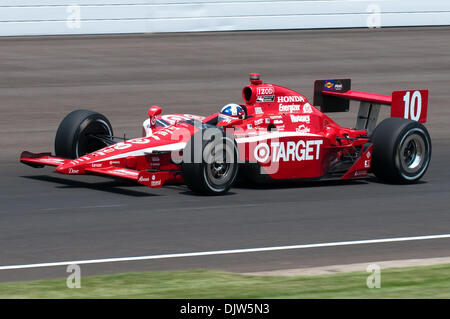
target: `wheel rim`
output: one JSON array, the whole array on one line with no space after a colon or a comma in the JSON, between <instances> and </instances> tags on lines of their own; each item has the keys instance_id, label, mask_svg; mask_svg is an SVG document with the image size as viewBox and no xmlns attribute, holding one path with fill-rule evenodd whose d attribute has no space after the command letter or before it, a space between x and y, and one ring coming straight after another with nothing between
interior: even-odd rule
<instances>
[{"instance_id":1,"label":"wheel rim","mask_svg":"<svg viewBox=\"0 0 450 319\"><path fill-rule=\"evenodd\" d=\"M227 155L227 150L222 147L224 146L217 146L212 149L209 159L207 161L205 169L207 179L211 185L215 188L219 188L225 186L229 181L232 176L232 174L234 163L226 163Z\"/></svg>"},{"instance_id":2,"label":"wheel rim","mask_svg":"<svg viewBox=\"0 0 450 319\"><path fill-rule=\"evenodd\" d=\"M399 162L405 178L412 179L416 178L422 174L425 170L428 164L429 160L429 146L427 141L421 131L414 131L407 135L400 144L398 152Z\"/></svg>"},{"instance_id":3,"label":"wheel rim","mask_svg":"<svg viewBox=\"0 0 450 319\"><path fill-rule=\"evenodd\" d=\"M81 130L76 146L76 154L77 158L82 156L96 151L107 146L107 143L97 138L92 136L97 135L110 136L112 139L112 132L109 125L105 121L100 119L96 119L88 122L86 126Z\"/></svg>"}]
</instances>

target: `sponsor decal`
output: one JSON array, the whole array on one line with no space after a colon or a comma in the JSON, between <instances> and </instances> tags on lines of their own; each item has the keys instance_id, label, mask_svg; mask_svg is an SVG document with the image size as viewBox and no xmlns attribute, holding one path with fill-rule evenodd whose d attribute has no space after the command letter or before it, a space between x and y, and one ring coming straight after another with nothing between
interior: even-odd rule
<instances>
[{"instance_id":1,"label":"sponsor decal","mask_svg":"<svg viewBox=\"0 0 450 319\"><path fill-rule=\"evenodd\" d=\"M132 139L125 142L120 142L115 144L110 147L105 148L100 150L93 153L93 156L101 156L107 154L105 153L110 153L115 151L116 150L122 150L127 149L133 146L133 144L145 144L150 142L150 139L146 138L135 138L137 139ZM78 159L81 160L83 159Z\"/></svg>"},{"instance_id":2,"label":"sponsor decal","mask_svg":"<svg viewBox=\"0 0 450 319\"><path fill-rule=\"evenodd\" d=\"M93 163L91 166L91 167L96 168L100 168L104 165L101 163Z\"/></svg>"},{"instance_id":3,"label":"sponsor decal","mask_svg":"<svg viewBox=\"0 0 450 319\"><path fill-rule=\"evenodd\" d=\"M158 157L153 156L152 158L151 156L151 160L154 161L158 161L161 159Z\"/></svg>"},{"instance_id":4,"label":"sponsor decal","mask_svg":"<svg viewBox=\"0 0 450 319\"><path fill-rule=\"evenodd\" d=\"M140 176L138 180L140 182L149 182L149 180L150 182L149 177L146 177Z\"/></svg>"},{"instance_id":5,"label":"sponsor decal","mask_svg":"<svg viewBox=\"0 0 450 319\"><path fill-rule=\"evenodd\" d=\"M149 143L151 138L153 138L159 140L159 137L158 137L154 135L152 137L144 138L138 138L129 140L125 142L120 142L115 144L111 146L92 153L93 156L103 156L109 153L113 152L117 150L122 150L127 149L133 146L134 145L140 145ZM159 131L155 132L155 134L167 135L167 131L162 130L164 131L163 132ZM85 156L85 157L78 159L78 161L89 160L89 158ZM118 161L114 162L111 161L110 164L121 164ZM74 162L78 163L76 159ZM170 134L172 131L169 130ZM168 130L169 128L165 129ZM180 128L175 128L178 129Z\"/></svg>"},{"instance_id":6,"label":"sponsor decal","mask_svg":"<svg viewBox=\"0 0 450 319\"><path fill-rule=\"evenodd\" d=\"M275 97L274 92L274 88L272 87L258 87L257 90L257 95L256 102L274 102Z\"/></svg>"},{"instance_id":7,"label":"sponsor decal","mask_svg":"<svg viewBox=\"0 0 450 319\"><path fill-rule=\"evenodd\" d=\"M156 138L156 136L155 135L158 134L162 136L166 136L172 133L177 130L181 129L180 127L174 126L170 126L163 129L156 131L154 137Z\"/></svg>"},{"instance_id":8,"label":"sponsor decal","mask_svg":"<svg viewBox=\"0 0 450 319\"><path fill-rule=\"evenodd\" d=\"M341 82L334 80L328 80L324 82L324 91L340 91L343 89L343 85Z\"/></svg>"},{"instance_id":9,"label":"sponsor decal","mask_svg":"<svg viewBox=\"0 0 450 319\"><path fill-rule=\"evenodd\" d=\"M257 96L256 101L257 102L261 103L265 103L274 102L275 96L273 95L269 95L271 96Z\"/></svg>"},{"instance_id":10,"label":"sponsor decal","mask_svg":"<svg viewBox=\"0 0 450 319\"><path fill-rule=\"evenodd\" d=\"M114 149L119 150L128 149L126 148L132 147L132 144L123 142L120 142L116 144L113 147Z\"/></svg>"},{"instance_id":11,"label":"sponsor decal","mask_svg":"<svg viewBox=\"0 0 450 319\"><path fill-rule=\"evenodd\" d=\"M233 120L235 120L231 118L227 118L221 121L222 122L228 124Z\"/></svg>"},{"instance_id":12,"label":"sponsor decal","mask_svg":"<svg viewBox=\"0 0 450 319\"><path fill-rule=\"evenodd\" d=\"M88 157L82 157L80 158L79 158L70 162L70 164L79 164L85 161L90 160L90 158Z\"/></svg>"},{"instance_id":13,"label":"sponsor decal","mask_svg":"<svg viewBox=\"0 0 450 319\"><path fill-rule=\"evenodd\" d=\"M127 142L135 144L145 144L150 142L150 140L146 138L135 138L137 139L133 139L128 141Z\"/></svg>"},{"instance_id":14,"label":"sponsor decal","mask_svg":"<svg viewBox=\"0 0 450 319\"><path fill-rule=\"evenodd\" d=\"M188 114L177 114L173 115L169 114L168 115L164 115L159 117L159 119L161 119L169 123L170 124L175 124L176 122L189 120L192 119L196 119L201 120L205 117Z\"/></svg>"},{"instance_id":15,"label":"sponsor decal","mask_svg":"<svg viewBox=\"0 0 450 319\"><path fill-rule=\"evenodd\" d=\"M291 120L293 123L297 123L302 122L310 123L310 116L308 115L290 115Z\"/></svg>"},{"instance_id":16,"label":"sponsor decal","mask_svg":"<svg viewBox=\"0 0 450 319\"><path fill-rule=\"evenodd\" d=\"M318 160L320 156L320 151L323 140L301 140L297 142L292 141L284 142L271 142L270 145L266 143L261 143L256 146L254 150L254 157L259 162L264 163L270 160L271 162L288 161L307 161Z\"/></svg>"},{"instance_id":17,"label":"sponsor decal","mask_svg":"<svg viewBox=\"0 0 450 319\"><path fill-rule=\"evenodd\" d=\"M287 112L300 111L300 107L302 107L298 104L288 104L290 105L283 104L279 104L279 111L282 112Z\"/></svg>"},{"instance_id":18,"label":"sponsor decal","mask_svg":"<svg viewBox=\"0 0 450 319\"><path fill-rule=\"evenodd\" d=\"M301 102L305 102L305 99L303 97L299 96L278 96L277 98L277 102L280 103Z\"/></svg>"},{"instance_id":19,"label":"sponsor decal","mask_svg":"<svg viewBox=\"0 0 450 319\"><path fill-rule=\"evenodd\" d=\"M305 126L306 125L302 124L300 125L296 128L296 132L304 133L308 133L310 132L310 128Z\"/></svg>"},{"instance_id":20,"label":"sponsor decal","mask_svg":"<svg viewBox=\"0 0 450 319\"><path fill-rule=\"evenodd\" d=\"M274 89L273 87L269 87L259 86L261 87L257 87L257 95L273 95L274 93Z\"/></svg>"},{"instance_id":21,"label":"sponsor decal","mask_svg":"<svg viewBox=\"0 0 450 319\"><path fill-rule=\"evenodd\" d=\"M152 175L151 177L151 181L150 185L153 187L157 186L161 186L162 184L162 180L156 180L156 175ZM149 178L148 178L144 181L147 182L149 181Z\"/></svg>"},{"instance_id":22,"label":"sponsor decal","mask_svg":"<svg viewBox=\"0 0 450 319\"><path fill-rule=\"evenodd\" d=\"M251 129L252 128L252 124L248 124L247 127L247 129Z\"/></svg>"},{"instance_id":23,"label":"sponsor decal","mask_svg":"<svg viewBox=\"0 0 450 319\"><path fill-rule=\"evenodd\" d=\"M328 80L324 82L324 90L327 91L332 91L334 88L335 81L333 80Z\"/></svg>"},{"instance_id":24,"label":"sponsor decal","mask_svg":"<svg viewBox=\"0 0 450 319\"><path fill-rule=\"evenodd\" d=\"M282 116L280 115L273 115L275 116L270 116L270 119L282 119Z\"/></svg>"},{"instance_id":25,"label":"sponsor decal","mask_svg":"<svg viewBox=\"0 0 450 319\"><path fill-rule=\"evenodd\" d=\"M255 113L258 114L263 114L262 108L260 107L255 107Z\"/></svg>"},{"instance_id":26,"label":"sponsor decal","mask_svg":"<svg viewBox=\"0 0 450 319\"><path fill-rule=\"evenodd\" d=\"M281 120L276 120L272 123L277 124L282 124L285 123Z\"/></svg>"},{"instance_id":27,"label":"sponsor decal","mask_svg":"<svg viewBox=\"0 0 450 319\"><path fill-rule=\"evenodd\" d=\"M254 122L255 125L259 125L263 123L264 120L263 119L259 119Z\"/></svg>"},{"instance_id":28,"label":"sponsor decal","mask_svg":"<svg viewBox=\"0 0 450 319\"><path fill-rule=\"evenodd\" d=\"M270 118L266 118L265 121L266 124L270 124Z\"/></svg>"},{"instance_id":29,"label":"sponsor decal","mask_svg":"<svg viewBox=\"0 0 450 319\"><path fill-rule=\"evenodd\" d=\"M67 173L72 174L79 174L79 170L77 169L69 168L69 172Z\"/></svg>"},{"instance_id":30,"label":"sponsor decal","mask_svg":"<svg viewBox=\"0 0 450 319\"><path fill-rule=\"evenodd\" d=\"M303 109L303 113L312 113L313 111L311 104L307 103L305 105L304 103Z\"/></svg>"},{"instance_id":31,"label":"sponsor decal","mask_svg":"<svg viewBox=\"0 0 450 319\"><path fill-rule=\"evenodd\" d=\"M162 183L162 181L160 180L156 181L152 181L151 183L151 186L160 186Z\"/></svg>"},{"instance_id":32,"label":"sponsor decal","mask_svg":"<svg viewBox=\"0 0 450 319\"><path fill-rule=\"evenodd\" d=\"M109 161L109 164L112 165L120 165L121 163L121 161Z\"/></svg>"},{"instance_id":33,"label":"sponsor decal","mask_svg":"<svg viewBox=\"0 0 450 319\"><path fill-rule=\"evenodd\" d=\"M365 170L358 170L360 171L355 171L354 174L355 177L360 176L365 176L369 173Z\"/></svg>"}]
</instances>

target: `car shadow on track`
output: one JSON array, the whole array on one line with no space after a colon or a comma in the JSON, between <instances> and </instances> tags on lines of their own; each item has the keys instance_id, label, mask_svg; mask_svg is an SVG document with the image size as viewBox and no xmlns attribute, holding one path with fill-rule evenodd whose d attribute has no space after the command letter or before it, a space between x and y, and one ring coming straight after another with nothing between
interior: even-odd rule
<instances>
[{"instance_id":1,"label":"car shadow on track","mask_svg":"<svg viewBox=\"0 0 450 319\"><path fill-rule=\"evenodd\" d=\"M394 183L386 181L383 180L376 177L371 177L366 180L370 181L372 183L387 185L401 185L405 186L412 185L416 185L427 184L428 182L424 180L420 180L415 182L411 184Z\"/></svg>"},{"instance_id":2,"label":"car shadow on track","mask_svg":"<svg viewBox=\"0 0 450 319\"><path fill-rule=\"evenodd\" d=\"M302 180L294 181L275 181L267 183L255 183L247 181L240 181L232 188L251 189L287 189L296 188L300 189L303 188L343 186L344 185L362 185L375 184L392 185L396 185L400 186L405 184L395 184L384 181L374 176L370 176L365 178L348 180L318 180L300 181ZM425 184L428 182L420 180L411 185Z\"/></svg>"},{"instance_id":3,"label":"car shadow on track","mask_svg":"<svg viewBox=\"0 0 450 319\"><path fill-rule=\"evenodd\" d=\"M347 185L360 185L369 184L369 181L365 179L358 180L352 180L342 181L338 180L310 181L284 181L280 182L260 183L262 184L243 181L238 183L232 188L251 189L284 189L297 188L299 189L304 188L323 187L327 187Z\"/></svg>"},{"instance_id":4,"label":"car shadow on track","mask_svg":"<svg viewBox=\"0 0 450 319\"><path fill-rule=\"evenodd\" d=\"M179 194L196 197L207 197L222 196L220 197L227 196L231 196L236 195L236 192L234 192L231 190L224 194L218 195L206 195L198 193L195 192L188 189L189 190L184 190L179 192ZM235 188L235 186L232 187Z\"/></svg>"},{"instance_id":5,"label":"car shadow on track","mask_svg":"<svg viewBox=\"0 0 450 319\"><path fill-rule=\"evenodd\" d=\"M239 193L239 189L252 190L260 190L283 189L298 189L320 187L327 187L349 185L364 185L369 184L373 182L382 182L375 180L371 180L371 177L366 179L350 180L330 180L302 181L277 181L262 183L258 183L244 180L240 180L236 182L233 186L230 191L225 194L219 196L230 196L235 195ZM199 194L194 192L190 190L180 191L179 194L190 196L198 196L203 197L206 195Z\"/></svg>"},{"instance_id":6,"label":"car shadow on track","mask_svg":"<svg viewBox=\"0 0 450 319\"><path fill-rule=\"evenodd\" d=\"M119 188L122 187L126 187L143 186L130 181L119 179L115 180L115 179L109 181L93 183L62 178L58 177L43 175L34 175L32 176L22 176L20 177L36 180L59 184L58 188L64 188L62 189L71 188L83 188L107 192L123 195L138 197L146 197L159 196L161 195L127 189Z\"/></svg>"}]
</instances>

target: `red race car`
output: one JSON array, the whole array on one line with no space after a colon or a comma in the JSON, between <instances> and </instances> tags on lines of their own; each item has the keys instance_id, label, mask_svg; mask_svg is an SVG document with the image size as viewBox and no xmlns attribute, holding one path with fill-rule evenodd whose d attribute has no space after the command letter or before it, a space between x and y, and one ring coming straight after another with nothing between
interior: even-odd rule
<instances>
[{"instance_id":1,"label":"red race car","mask_svg":"<svg viewBox=\"0 0 450 319\"><path fill-rule=\"evenodd\" d=\"M288 88L262 82L259 75L253 72L250 76L250 84L244 87L242 93L245 104L235 106L239 113L223 118L219 112L206 117L185 114L161 115L161 107L153 106L148 111L149 118L144 122L143 137L119 141L106 117L98 113L86 110L77 110L67 115L60 124L55 139L55 154L22 152L19 161L33 167L55 166L58 173L72 175L92 174L129 179L156 189L166 184L185 183L195 192L211 195L223 194L232 187L238 176L258 182L296 180L353 179L366 177L372 173L379 178L389 182L400 184L417 182L425 173L431 160L431 139L423 124L426 120L428 103L428 90L396 91L390 96L355 91L351 90L351 79L315 80L313 106L305 96ZM336 123L324 113L349 111L349 100L361 101L355 128L343 128ZM391 118L384 119L377 125L378 115L382 105L391 106Z\"/></svg>"}]
</instances>

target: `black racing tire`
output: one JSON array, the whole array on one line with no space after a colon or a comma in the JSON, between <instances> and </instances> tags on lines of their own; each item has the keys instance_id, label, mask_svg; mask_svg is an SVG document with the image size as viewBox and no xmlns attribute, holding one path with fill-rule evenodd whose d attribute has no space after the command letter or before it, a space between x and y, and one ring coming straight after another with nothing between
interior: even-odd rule
<instances>
[{"instance_id":1,"label":"black racing tire","mask_svg":"<svg viewBox=\"0 0 450 319\"><path fill-rule=\"evenodd\" d=\"M375 129L371 137L371 142L373 143L372 172L379 178L388 182L398 184L408 184L415 183L423 177L429 166L431 159L432 145L430 136L425 126L415 121L399 118L389 118L382 121Z\"/></svg>"},{"instance_id":2,"label":"black racing tire","mask_svg":"<svg viewBox=\"0 0 450 319\"><path fill-rule=\"evenodd\" d=\"M68 114L59 125L55 139L55 153L57 157L63 158L74 159L95 151L107 146L105 142L99 139L93 138L92 134L104 135L109 136L112 140L113 134L113 130L109 121L104 115L88 110L77 110Z\"/></svg>"},{"instance_id":3,"label":"black racing tire","mask_svg":"<svg viewBox=\"0 0 450 319\"><path fill-rule=\"evenodd\" d=\"M193 135L187 144L183 152L182 172L185 183L194 192L205 195L221 195L227 193L234 184L237 178L239 165L238 161L239 157L239 152L235 139L218 128L203 128ZM222 154L221 160L219 154Z\"/></svg>"}]
</instances>

